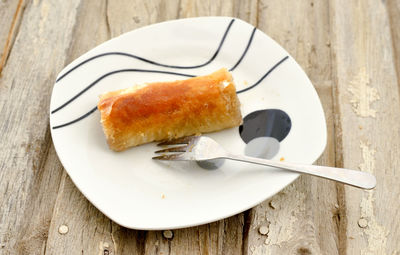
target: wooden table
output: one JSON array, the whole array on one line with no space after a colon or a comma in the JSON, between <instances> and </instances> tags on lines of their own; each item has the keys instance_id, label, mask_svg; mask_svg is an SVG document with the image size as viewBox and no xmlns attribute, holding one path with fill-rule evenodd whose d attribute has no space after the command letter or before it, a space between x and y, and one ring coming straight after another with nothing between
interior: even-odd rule
<instances>
[{"instance_id":1,"label":"wooden table","mask_svg":"<svg viewBox=\"0 0 400 255\"><path fill-rule=\"evenodd\" d=\"M400 0L317 1L241 0L210 1L172 0L133 1L129 0L101 1L69 0L0 0L0 73L0 207L0 254L389 254L400 254L400 171L399 167L400 117L399 81L400 77ZM351 168L374 173L378 179L377 189L365 191L324 180L303 176L279 193L251 210L211 224L179 230L167 231L139 231L126 229L112 222L87 201L70 180L59 161L52 143L49 126L49 100L56 75L67 64L96 45L130 30L165 20L204 15L221 15L238 17L256 26L284 46L306 71L318 92L324 107L328 130L328 145L318 164Z\"/></svg>"}]
</instances>

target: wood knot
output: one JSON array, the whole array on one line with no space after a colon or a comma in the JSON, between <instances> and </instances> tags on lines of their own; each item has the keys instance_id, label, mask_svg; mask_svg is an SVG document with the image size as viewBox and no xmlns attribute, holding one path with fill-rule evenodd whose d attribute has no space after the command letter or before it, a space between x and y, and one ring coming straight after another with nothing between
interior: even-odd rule
<instances>
[{"instance_id":1,"label":"wood knot","mask_svg":"<svg viewBox=\"0 0 400 255\"><path fill-rule=\"evenodd\" d=\"M302 255L311 255L312 253L309 248L303 247L297 249L297 254Z\"/></svg>"},{"instance_id":2,"label":"wood knot","mask_svg":"<svg viewBox=\"0 0 400 255\"><path fill-rule=\"evenodd\" d=\"M271 200L269 203L269 205L272 209L276 209L277 206L275 201Z\"/></svg>"},{"instance_id":3,"label":"wood knot","mask_svg":"<svg viewBox=\"0 0 400 255\"><path fill-rule=\"evenodd\" d=\"M141 21L139 17L137 16L133 16L132 18L136 24L140 23Z\"/></svg>"},{"instance_id":4,"label":"wood knot","mask_svg":"<svg viewBox=\"0 0 400 255\"><path fill-rule=\"evenodd\" d=\"M173 237L174 236L172 231L170 230L167 230L163 231L163 234L164 238L168 239L172 239Z\"/></svg>"}]
</instances>

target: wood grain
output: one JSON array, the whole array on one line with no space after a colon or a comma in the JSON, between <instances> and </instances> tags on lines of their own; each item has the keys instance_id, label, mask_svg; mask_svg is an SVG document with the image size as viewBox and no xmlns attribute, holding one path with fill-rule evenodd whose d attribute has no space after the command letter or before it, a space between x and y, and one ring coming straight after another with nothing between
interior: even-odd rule
<instances>
[{"instance_id":1,"label":"wood grain","mask_svg":"<svg viewBox=\"0 0 400 255\"><path fill-rule=\"evenodd\" d=\"M111 37L117 36L121 34L143 26L172 19L175 19L179 17L179 1L175 0L167 1L160 0L150 1L136 1L123 0L119 1L109 1L107 11L107 18L111 35Z\"/></svg>"},{"instance_id":2,"label":"wood grain","mask_svg":"<svg viewBox=\"0 0 400 255\"><path fill-rule=\"evenodd\" d=\"M400 1L396 0L388 0L386 4L386 6L388 13L390 22L391 36L392 40L392 44L394 52L393 56L393 60L396 66L397 74L397 80L399 88L400 86L400 18L399 20L400 14Z\"/></svg>"},{"instance_id":3,"label":"wood grain","mask_svg":"<svg viewBox=\"0 0 400 255\"><path fill-rule=\"evenodd\" d=\"M0 30L0 76L5 65L10 51L14 42L15 37L18 33L21 18L22 18L25 7L25 0L20 0L16 1L0 1L0 25L1 23Z\"/></svg>"},{"instance_id":4,"label":"wood grain","mask_svg":"<svg viewBox=\"0 0 400 255\"><path fill-rule=\"evenodd\" d=\"M118 227L92 205L87 200L74 185L68 175L64 172L56 201L54 212L52 216L51 224L49 229L46 252L49 254L104 254L108 252L110 254L115 254L116 246L115 248L113 233L116 232ZM69 63L92 48L105 41L110 38L110 33L107 23L107 3L104 1L82 1L78 7L74 30L71 36L72 39L67 58L66 63ZM64 234L60 233L60 227L68 228L68 232Z\"/></svg>"},{"instance_id":5,"label":"wood grain","mask_svg":"<svg viewBox=\"0 0 400 255\"><path fill-rule=\"evenodd\" d=\"M9 254L38 254L45 250L48 228L61 176L61 167L50 141L48 122L49 99L55 75L64 64L66 48L68 49L76 13L75 9L79 1L70 1L59 3L55 1L43 1L39 3L35 1L28 4L21 22L20 28L0 81L0 113L2 121L0 123L0 138L2 145L0 152L0 253ZM54 29L53 23L58 23L58 29Z\"/></svg>"},{"instance_id":6,"label":"wood grain","mask_svg":"<svg viewBox=\"0 0 400 255\"><path fill-rule=\"evenodd\" d=\"M251 223L247 248L249 254L338 254L337 215L338 210L336 192L336 183L307 176L303 176L269 200L254 208L251 213ZM303 67L315 86L323 104L326 117L328 132L328 141L326 149L317 164L335 166L334 115L332 97L332 79L330 55L329 14L328 3L319 1L291 1L287 2L277 1L259 1L258 27L280 43L299 63ZM268 234L260 235L260 227L268 227Z\"/></svg>"},{"instance_id":7,"label":"wood grain","mask_svg":"<svg viewBox=\"0 0 400 255\"><path fill-rule=\"evenodd\" d=\"M379 1L346 1L336 0L330 5L332 45L335 53L334 66L337 87L336 96L338 115L338 125L341 131L341 150L344 166L350 168L358 168L362 171L367 171L375 174L377 178L377 188L371 191L364 191L349 187L344 188L343 201L346 205L345 212L340 228L345 232L341 239L347 239L343 250L344 254L399 254L398 242L400 222L392 218L400 212L400 205L398 201L400 193L399 181L400 177L398 152L400 140L400 127L399 96L393 54L392 41L387 10L383 2Z\"/></svg>"}]
</instances>

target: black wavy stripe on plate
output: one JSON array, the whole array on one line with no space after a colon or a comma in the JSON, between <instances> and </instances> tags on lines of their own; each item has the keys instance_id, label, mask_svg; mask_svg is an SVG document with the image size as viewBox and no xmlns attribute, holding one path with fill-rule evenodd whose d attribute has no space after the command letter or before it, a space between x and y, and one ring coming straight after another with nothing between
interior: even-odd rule
<instances>
[{"instance_id":1,"label":"black wavy stripe on plate","mask_svg":"<svg viewBox=\"0 0 400 255\"><path fill-rule=\"evenodd\" d=\"M246 47L244 51L239 59L233 67L229 69L229 71L233 71L241 62L245 56L248 50L249 49L253 39L255 33L257 29L258 28L254 27L251 34Z\"/></svg>"},{"instance_id":2,"label":"black wavy stripe on plate","mask_svg":"<svg viewBox=\"0 0 400 255\"><path fill-rule=\"evenodd\" d=\"M51 112L53 114L62 109L81 95L104 78L113 74L123 72L150 72L167 74L171 74L183 76L188 77L194 77L198 75L185 74L173 72L161 71L156 70L136 69L122 69L107 73L96 80L76 95L60 106L55 109ZM233 67L228 70L232 71L238 66L245 56L250 46L254 36L256 29L254 26L246 47L239 59ZM220 49L225 39L226 35L229 30L230 26L234 20L232 20L226 31L222 40L214 56L216 56ZM62 76L57 80L59 80L69 73L76 69L78 67L90 61L90 59L79 64L67 72ZM209 61L205 65L209 64L213 59L214 57ZM105 53L96 56L98 56L110 53ZM120 53L123 54L129 55L131 54L125 53ZM95 57L91 58L92 59L97 58Z\"/></svg>"},{"instance_id":3,"label":"black wavy stripe on plate","mask_svg":"<svg viewBox=\"0 0 400 255\"><path fill-rule=\"evenodd\" d=\"M237 94L239 94L249 90L255 87L261 83L266 77L280 65L290 57L288 56L287 56L283 58L268 70L259 80L252 85L244 89L237 91Z\"/></svg>"},{"instance_id":4,"label":"black wavy stripe on plate","mask_svg":"<svg viewBox=\"0 0 400 255\"><path fill-rule=\"evenodd\" d=\"M228 33L231 27L235 20L236 19L232 19L228 25L225 31L217 49L210 59L204 63L202 64L190 66L180 66L164 64L141 57L133 54L122 52L108 52L96 55L78 64L59 77L56 81L56 83L75 70L81 66L95 59L111 55L115 55L124 56L132 58L148 63L158 66L170 68L181 69L192 69L196 68L203 67L211 63L217 56L220 51ZM255 32L255 27L254 30Z\"/></svg>"},{"instance_id":5,"label":"black wavy stripe on plate","mask_svg":"<svg viewBox=\"0 0 400 255\"><path fill-rule=\"evenodd\" d=\"M79 121L87 117L97 110L97 106L95 107L91 110L78 118L69 122L59 125L51 127L53 128L51 129L56 129L64 127L70 125Z\"/></svg>"},{"instance_id":6,"label":"black wavy stripe on plate","mask_svg":"<svg viewBox=\"0 0 400 255\"><path fill-rule=\"evenodd\" d=\"M88 86L68 101L62 105L51 112L52 114L56 112L64 107L73 101L89 89L95 85L100 81L106 77L117 73L126 72L151 72L177 75L189 77L195 77L194 75L178 73L153 70L137 69L123 69L110 72L102 76ZM236 92L239 94L249 90L255 87L261 83L268 75L286 60L290 57L286 56L274 65L255 83L247 88L244 89ZM76 119L72 121L59 125L53 127L51 128L56 129L64 127L77 122L87 117L93 113L98 107L94 107L93 109Z\"/></svg>"},{"instance_id":7,"label":"black wavy stripe on plate","mask_svg":"<svg viewBox=\"0 0 400 255\"><path fill-rule=\"evenodd\" d=\"M165 67L185 69L195 68L202 67L211 63L215 59L219 52L232 25L235 20L233 18L227 27L218 47L213 56L206 62L200 65L192 66L176 66L163 64L140 57L132 54L121 52L110 52L97 55L86 60L78 64L74 67L58 78L56 82L60 80L73 71L79 67L97 58L109 55L119 55L126 56L138 59L151 64ZM76 95L60 106L55 109L51 112L53 114L65 107L91 88L103 79L107 77L118 73L127 72L146 72L166 74L182 76L187 77L195 77L196 75L156 70L138 69L120 69L105 74L100 77L90 84ZM237 91L238 94L244 92L253 88L259 84L278 66L288 58L287 56L281 60L270 69L269 69L265 75L260 78L257 82L245 89ZM244 58L249 49L254 37L256 30L257 30L255 26L252 31L246 47L238 60L233 67L228 70L233 71L241 62ZM77 122L92 114L98 107L94 107L93 109L76 119L61 125L54 126L53 129L64 127Z\"/></svg>"}]
</instances>

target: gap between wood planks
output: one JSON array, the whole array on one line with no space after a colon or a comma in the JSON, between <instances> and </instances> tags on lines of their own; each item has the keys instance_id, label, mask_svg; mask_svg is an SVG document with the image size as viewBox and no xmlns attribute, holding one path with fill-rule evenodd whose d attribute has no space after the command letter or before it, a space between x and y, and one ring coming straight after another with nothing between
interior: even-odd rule
<instances>
[{"instance_id":1,"label":"gap between wood planks","mask_svg":"<svg viewBox=\"0 0 400 255\"><path fill-rule=\"evenodd\" d=\"M393 51L394 52L393 57L393 61L395 64L397 75L397 84L400 88L400 35L400 31L399 29L400 23L399 19L400 15L400 2L395 0L389 0L386 4L386 8L389 15L389 20L391 35Z\"/></svg>"},{"instance_id":2,"label":"gap between wood planks","mask_svg":"<svg viewBox=\"0 0 400 255\"><path fill-rule=\"evenodd\" d=\"M111 29L110 22L109 18L108 13L109 0L106 0L105 3L105 21L107 29L107 36L109 40L111 37Z\"/></svg>"},{"instance_id":3,"label":"gap between wood planks","mask_svg":"<svg viewBox=\"0 0 400 255\"><path fill-rule=\"evenodd\" d=\"M331 12L331 8L333 8L329 5L333 3L328 1L327 8L328 6L328 13L329 17L328 22L329 33L330 59L331 63L330 67L331 69L332 91L332 100L333 108L332 106L333 124L333 139L335 167L344 168L343 151L342 129L341 125L340 118L336 117L340 114L339 103L339 91L337 87L338 82L337 77L338 72L337 67L335 64L337 61L335 51L331 45L334 40L332 37L332 31L331 31L333 20L333 16ZM337 201L337 205L338 207L336 213L334 214L335 220L337 226L338 240L338 245L337 245L339 254L345 254L347 247L347 221L346 208L345 191L344 184L336 183Z\"/></svg>"},{"instance_id":4,"label":"gap between wood planks","mask_svg":"<svg viewBox=\"0 0 400 255\"><path fill-rule=\"evenodd\" d=\"M19 0L18 4L11 23L9 31L4 48L3 47L2 57L0 61L0 76L1 78L2 71L6 64L8 57L13 45L15 39L19 31L20 23L21 19L22 19L25 8L25 5L24 0Z\"/></svg>"}]
</instances>

